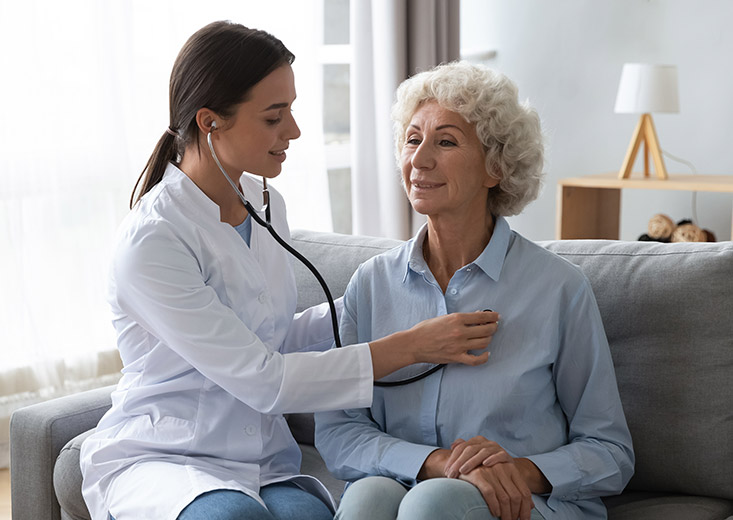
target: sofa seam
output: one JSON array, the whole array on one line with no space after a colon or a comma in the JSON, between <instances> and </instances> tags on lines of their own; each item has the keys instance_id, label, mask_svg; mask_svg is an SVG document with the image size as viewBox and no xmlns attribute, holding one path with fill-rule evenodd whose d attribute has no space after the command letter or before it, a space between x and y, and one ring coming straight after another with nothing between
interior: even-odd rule
<instances>
[{"instance_id":1,"label":"sofa seam","mask_svg":"<svg viewBox=\"0 0 733 520\"><path fill-rule=\"evenodd\" d=\"M383 251L387 251L399 245L392 246L385 249L384 247L366 245L358 244L346 244L334 242L321 241L313 240L308 240L296 238L292 241L320 245L337 245L340 247L346 247L354 249L357 248L362 249L366 249Z\"/></svg>"},{"instance_id":2,"label":"sofa seam","mask_svg":"<svg viewBox=\"0 0 733 520\"><path fill-rule=\"evenodd\" d=\"M549 250L555 253L564 256L578 256L589 257L612 256L637 257L652 257L673 256L694 254L706 254L710 255L732 251L728 249L723 249L715 251L696 250L680 251L680 252L640 253L608 252L588 253L580 252L572 252L560 250Z\"/></svg>"}]
</instances>

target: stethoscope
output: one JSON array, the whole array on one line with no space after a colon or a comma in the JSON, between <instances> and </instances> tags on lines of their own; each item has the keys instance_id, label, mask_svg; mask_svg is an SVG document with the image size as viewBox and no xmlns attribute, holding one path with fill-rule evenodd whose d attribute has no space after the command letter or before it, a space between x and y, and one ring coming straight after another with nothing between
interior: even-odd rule
<instances>
[{"instance_id":1,"label":"stethoscope","mask_svg":"<svg viewBox=\"0 0 733 520\"><path fill-rule=\"evenodd\" d=\"M246 209L255 222L266 229L279 244L308 268L318 281L324 292L328 302L335 344L337 348L342 348L334 300L325 280L313 264L278 235L271 223L270 196L265 176L263 179L263 205L260 212L265 214L265 220L261 217L223 168L215 152L212 141L212 134L216 127L216 122L212 122L210 131L207 135L207 143L214 161L232 188L236 193ZM410 377L404 379L375 381L373 385L387 387L398 386L408 384L424 378L443 368L444 364L428 365L430 368Z\"/></svg>"}]
</instances>

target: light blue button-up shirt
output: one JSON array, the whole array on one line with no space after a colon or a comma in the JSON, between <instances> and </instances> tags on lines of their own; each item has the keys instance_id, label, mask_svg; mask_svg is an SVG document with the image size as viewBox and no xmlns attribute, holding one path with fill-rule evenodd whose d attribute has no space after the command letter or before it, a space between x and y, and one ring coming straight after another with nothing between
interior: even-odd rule
<instances>
[{"instance_id":1,"label":"light blue button-up shirt","mask_svg":"<svg viewBox=\"0 0 733 520\"><path fill-rule=\"evenodd\" d=\"M450 365L423 380L402 387L375 387L372 408L316 413L316 444L331 471L340 478L351 481L370 475L385 475L412 486L427 456L438 447L449 448L454 439L481 435L500 444L513 457L528 457L554 486L551 495L533 497L536 508L547 519L603 519L608 515L599 497L620 493L634 472L632 444L620 401L611 356L597 305L589 283L578 267L512 231L504 218L498 218L489 244L476 260L455 272L444 294L421 254L427 227L403 245L368 261L358 269L347 288L340 330L344 344L367 342L410 327L423 320L448 313L492 309L500 314L499 327L489 346L490 360L482 366Z\"/></svg>"}]
</instances>

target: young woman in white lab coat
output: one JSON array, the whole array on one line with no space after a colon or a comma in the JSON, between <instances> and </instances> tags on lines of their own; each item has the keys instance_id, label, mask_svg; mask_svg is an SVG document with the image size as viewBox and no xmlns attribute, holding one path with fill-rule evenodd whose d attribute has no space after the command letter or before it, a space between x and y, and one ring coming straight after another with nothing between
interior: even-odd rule
<instances>
[{"instance_id":1,"label":"young woman in white lab coat","mask_svg":"<svg viewBox=\"0 0 733 520\"><path fill-rule=\"evenodd\" d=\"M295 95L291 53L272 35L227 22L214 22L195 33L183 47L174 65L170 82L170 124L141 175L141 187L122 226L111 270L108 295L124 368L109 411L82 447L83 494L93 518L187 520L332 518L333 501L323 485L312 477L299 475L300 453L282 414L370 406L373 380L414 362L457 362L475 365L485 361L487 353L476 357L467 351L486 347L497 327L479 313L455 314L419 323L411 329L368 343L327 351L333 340L326 307L313 308L295 317L296 289L288 255L261 226L251 225L251 218L209 153L205 137L213 129L212 138L219 160L249 200L258 200L262 183L242 171L272 179L280 173L289 142L301 135L290 111ZM271 195L272 224L281 236L289 237L283 200L274 190Z\"/></svg>"}]
</instances>

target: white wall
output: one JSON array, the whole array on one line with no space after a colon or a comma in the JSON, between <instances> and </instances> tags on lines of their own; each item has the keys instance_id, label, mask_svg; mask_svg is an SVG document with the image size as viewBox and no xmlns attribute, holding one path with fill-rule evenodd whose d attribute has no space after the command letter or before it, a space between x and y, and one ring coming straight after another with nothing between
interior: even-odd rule
<instances>
[{"instance_id":1,"label":"white wall","mask_svg":"<svg viewBox=\"0 0 733 520\"><path fill-rule=\"evenodd\" d=\"M554 238L557 181L561 178L619 170L639 116L612 112L623 62L637 62L675 64L679 68L680 114L654 114L655 125L663 150L692 162L700 174L733 174L733 1L720 0L461 0L461 46L463 50L496 50L496 57L483 63L506 74L518 84L521 99L527 98L540 114L547 138L545 187L539 199L527 207L523 214L509 220L514 228L529 238L539 240ZM692 217L693 196L688 192L624 190L622 198L621 240L636 240L646 229L649 218L656 213L667 213L674 221ZM719 240L730 240L733 194L697 194L697 224L714 232ZM688 167L664 157L669 173L691 173Z\"/></svg>"}]
</instances>

